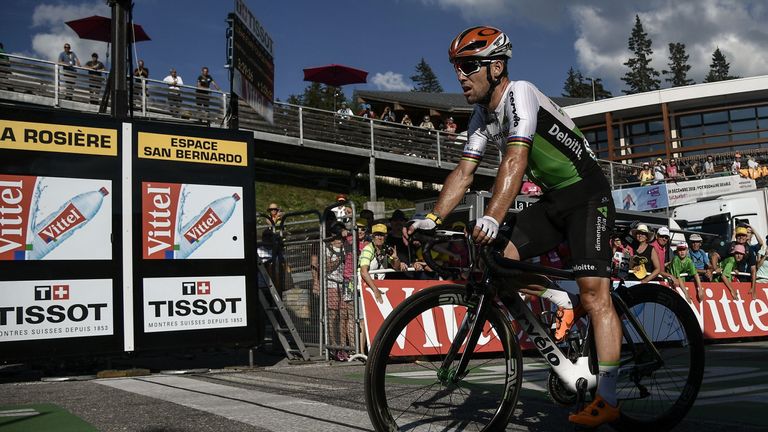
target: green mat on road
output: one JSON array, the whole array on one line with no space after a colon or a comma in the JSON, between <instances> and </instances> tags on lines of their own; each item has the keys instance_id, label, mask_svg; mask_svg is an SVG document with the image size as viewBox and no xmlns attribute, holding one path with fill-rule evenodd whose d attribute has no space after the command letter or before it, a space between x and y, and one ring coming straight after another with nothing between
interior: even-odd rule
<instances>
[{"instance_id":1,"label":"green mat on road","mask_svg":"<svg viewBox=\"0 0 768 432\"><path fill-rule=\"evenodd\" d=\"M53 404L29 404L27 405L12 405L0 406L0 432L92 432L97 432L97 429L65 409Z\"/></svg>"}]
</instances>

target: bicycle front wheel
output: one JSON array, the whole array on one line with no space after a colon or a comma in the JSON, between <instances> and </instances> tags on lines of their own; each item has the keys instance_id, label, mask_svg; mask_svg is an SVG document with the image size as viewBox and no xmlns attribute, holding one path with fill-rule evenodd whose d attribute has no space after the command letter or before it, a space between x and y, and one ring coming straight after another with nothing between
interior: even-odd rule
<instances>
[{"instance_id":1,"label":"bicycle front wheel","mask_svg":"<svg viewBox=\"0 0 768 432\"><path fill-rule=\"evenodd\" d=\"M616 429L625 431L670 430L684 418L696 399L703 377L705 357L702 333L698 322L686 301L676 291L654 284L642 284L620 291L619 296L627 307L625 312L617 304L617 311L624 330L621 361L617 381L617 396L621 406L621 417ZM646 334L652 345L646 343L640 332Z\"/></svg>"},{"instance_id":2,"label":"bicycle front wheel","mask_svg":"<svg viewBox=\"0 0 768 432\"><path fill-rule=\"evenodd\" d=\"M460 351L451 362L444 361L449 354L451 343L458 334L467 315L474 316L478 306L477 298L469 298L465 286L449 284L426 289L414 295L401 304L389 315L372 344L366 367L365 381L367 410L376 431L442 431L465 430L478 431L503 430L513 412L522 382L522 359L518 343L508 320L499 308L490 303L483 329L463 374L456 368L468 342L462 339Z\"/></svg>"}]
</instances>

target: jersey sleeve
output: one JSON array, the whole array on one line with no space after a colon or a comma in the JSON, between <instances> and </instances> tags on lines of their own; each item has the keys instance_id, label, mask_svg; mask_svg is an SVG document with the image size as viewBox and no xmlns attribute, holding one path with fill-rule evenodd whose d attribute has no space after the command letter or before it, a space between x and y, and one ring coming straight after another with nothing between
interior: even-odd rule
<instances>
[{"instance_id":1,"label":"jersey sleeve","mask_svg":"<svg viewBox=\"0 0 768 432\"><path fill-rule=\"evenodd\" d=\"M507 100L507 116L510 120L510 134L507 138L507 147L514 146L524 146L530 148L533 143L533 139L536 132L538 118L539 102L537 97L535 88L531 83L524 81L517 81L509 92L511 92Z\"/></svg>"},{"instance_id":2,"label":"jersey sleeve","mask_svg":"<svg viewBox=\"0 0 768 432\"><path fill-rule=\"evenodd\" d=\"M480 107L476 106L469 122L467 134L468 138L463 150L461 160L479 163L483 156L488 140L486 136L482 131L485 125L485 117Z\"/></svg>"},{"instance_id":3,"label":"jersey sleeve","mask_svg":"<svg viewBox=\"0 0 768 432\"><path fill-rule=\"evenodd\" d=\"M362 250L359 257L359 267L365 266L369 266L374 257L374 249L372 244L367 244Z\"/></svg>"}]
</instances>

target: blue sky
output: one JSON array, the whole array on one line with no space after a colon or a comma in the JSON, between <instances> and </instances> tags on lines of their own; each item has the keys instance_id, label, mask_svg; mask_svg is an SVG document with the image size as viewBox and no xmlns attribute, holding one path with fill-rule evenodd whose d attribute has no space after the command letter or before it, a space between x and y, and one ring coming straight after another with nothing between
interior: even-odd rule
<instances>
[{"instance_id":1,"label":"blue sky","mask_svg":"<svg viewBox=\"0 0 768 432\"><path fill-rule=\"evenodd\" d=\"M513 57L510 64L511 78L530 80L550 96L560 96L569 66L579 69L587 76L602 78L608 89L618 96L625 87L620 78L627 69L621 64L631 55L626 46L635 14L639 14L653 42L655 68L666 68L668 42L685 42L693 69L689 75L698 82L706 75L713 50L719 46L731 63L731 74L750 76L768 74L768 33L765 28L768 12L763 1L716 0L572 1L536 0L328 0L323 2L304 0L246 0L247 5L273 38L275 57L275 96L281 100L304 91L303 68L333 63L345 64L369 71L369 84L344 87L347 98L356 89L404 90L413 87L409 78L422 57L430 64L447 92L460 92L447 57L447 46L454 35L471 25L492 24L507 32L513 43ZM223 88L228 88L225 64L225 17L234 8L232 0L135 0L134 20L146 29L153 41L136 44L138 57L144 59L154 79L162 79L173 66L188 84L192 84L204 64ZM103 0L57 1L4 0L0 26L0 39L7 52L53 60L68 41L84 63L94 50L103 58L107 44L78 39L63 21L109 12Z\"/></svg>"}]
</instances>

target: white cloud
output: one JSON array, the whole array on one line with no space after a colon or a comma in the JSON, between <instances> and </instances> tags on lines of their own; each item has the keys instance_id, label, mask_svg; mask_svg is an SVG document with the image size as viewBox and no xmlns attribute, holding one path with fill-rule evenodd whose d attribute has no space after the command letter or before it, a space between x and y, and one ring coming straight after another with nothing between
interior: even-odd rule
<instances>
[{"instance_id":1,"label":"white cloud","mask_svg":"<svg viewBox=\"0 0 768 432\"><path fill-rule=\"evenodd\" d=\"M395 73L391 71L388 71L384 73L375 73L370 80L371 83L376 86L378 90L393 91L408 91L412 89L413 85L405 82L402 74Z\"/></svg>"},{"instance_id":2,"label":"white cloud","mask_svg":"<svg viewBox=\"0 0 768 432\"><path fill-rule=\"evenodd\" d=\"M111 15L110 8L102 1L77 4L41 4L35 7L32 18L32 28L39 31L33 34L32 41L33 56L45 59L56 60L63 47L64 43L69 42L73 50L78 56L82 64L89 60L91 52L98 52L103 61L107 48L107 43L81 39L77 35L65 22L94 15L99 15L108 17Z\"/></svg>"},{"instance_id":3,"label":"white cloud","mask_svg":"<svg viewBox=\"0 0 768 432\"><path fill-rule=\"evenodd\" d=\"M503 22L508 25L510 18L513 22L520 20L531 20L550 29L557 28L564 16L566 2L562 2L519 0L418 0L427 5L436 5L444 10L451 11L457 11L468 23L477 24L479 20L492 25Z\"/></svg>"},{"instance_id":4,"label":"white cloud","mask_svg":"<svg viewBox=\"0 0 768 432\"><path fill-rule=\"evenodd\" d=\"M668 68L668 44L674 42L685 43L691 69L688 76L700 83L708 72L714 50L719 47L730 64L731 75L748 76L768 74L768 52L764 48L768 43L768 32L764 24L768 18L766 7L760 1L716 0L680 0L674 1L660 0L624 2L593 1L582 1L570 8L577 35L574 45L580 69L586 74L602 78L616 96L627 86L619 79L628 71L623 64L632 54L626 46L634 23L635 13L639 16L646 32L653 43L653 67L660 71ZM669 85L662 78L662 87Z\"/></svg>"}]
</instances>

